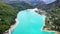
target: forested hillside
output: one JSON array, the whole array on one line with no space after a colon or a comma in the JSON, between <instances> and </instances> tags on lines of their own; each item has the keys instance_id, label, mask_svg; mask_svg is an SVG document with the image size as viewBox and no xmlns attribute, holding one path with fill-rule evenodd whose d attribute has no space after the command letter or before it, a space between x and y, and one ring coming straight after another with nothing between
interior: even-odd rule
<instances>
[{"instance_id":1,"label":"forested hillside","mask_svg":"<svg viewBox=\"0 0 60 34\"><path fill-rule=\"evenodd\" d=\"M0 3L0 34L1 34L5 31L9 29L11 25L15 23L15 19L17 15L17 11L10 5L4 3Z\"/></svg>"}]
</instances>

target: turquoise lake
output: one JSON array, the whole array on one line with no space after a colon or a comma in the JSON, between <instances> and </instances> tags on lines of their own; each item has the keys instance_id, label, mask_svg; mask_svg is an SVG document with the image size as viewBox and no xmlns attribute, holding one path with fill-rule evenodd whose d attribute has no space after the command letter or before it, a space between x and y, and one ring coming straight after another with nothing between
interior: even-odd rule
<instances>
[{"instance_id":1,"label":"turquoise lake","mask_svg":"<svg viewBox=\"0 0 60 34\"><path fill-rule=\"evenodd\" d=\"M35 12L35 10L27 10L29 9L21 11L20 11L17 16L17 20L20 22L18 24L12 32L12 34L55 34L55 32L48 32L41 30L44 25L45 21L45 16L43 15L41 15Z\"/></svg>"}]
</instances>

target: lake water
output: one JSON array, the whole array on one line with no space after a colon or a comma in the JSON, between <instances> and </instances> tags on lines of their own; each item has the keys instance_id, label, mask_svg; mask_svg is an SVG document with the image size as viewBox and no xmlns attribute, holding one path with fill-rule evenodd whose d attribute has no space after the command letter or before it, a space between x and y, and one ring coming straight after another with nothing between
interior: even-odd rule
<instances>
[{"instance_id":1,"label":"lake water","mask_svg":"<svg viewBox=\"0 0 60 34\"><path fill-rule=\"evenodd\" d=\"M17 26L16 27L12 32L12 34L56 34L53 32L48 32L41 30L44 25L45 20L45 16L43 15L41 15L35 12L35 10L27 10L29 9L21 11L20 11L17 16L17 20L19 21Z\"/></svg>"}]
</instances>

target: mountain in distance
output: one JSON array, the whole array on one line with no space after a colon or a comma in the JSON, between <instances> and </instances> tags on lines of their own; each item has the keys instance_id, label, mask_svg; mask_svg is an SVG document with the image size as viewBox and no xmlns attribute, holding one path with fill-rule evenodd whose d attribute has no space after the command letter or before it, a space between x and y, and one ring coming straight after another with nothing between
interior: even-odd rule
<instances>
[{"instance_id":1,"label":"mountain in distance","mask_svg":"<svg viewBox=\"0 0 60 34\"><path fill-rule=\"evenodd\" d=\"M48 9L48 8L51 8L55 6L54 4L57 2L53 1L52 2L50 0L47 1L47 0L46 1L45 0L0 0L0 2L5 2L5 3L13 4L13 5L16 4L16 5L19 5L20 4L20 5L25 5L25 9L28 6L30 7L31 6L31 7L34 7L34 8L46 9L47 8ZM54 6L52 6L53 4ZM50 1L50 2L49 1ZM49 2L49 3L48 2ZM29 6L30 5L30 6Z\"/></svg>"},{"instance_id":2,"label":"mountain in distance","mask_svg":"<svg viewBox=\"0 0 60 34\"><path fill-rule=\"evenodd\" d=\"M25 2L33 5L43 4L46 3L40 0L0 0L0 2L11 3L19 3L23 2L21 3Z\"/></svg>"},{"instance_id":3,"label":"mountain in distance","mask_svg":"<svg viewBox=\"0 0 60 34\"><path fill-rule=\"evenodd\" d=\"M18 2L16 3L25 2L33 5L44 4L48 4L53 2L53 0L52 1L48 0L0 0L0 2L12 3ZM50 1L50 2L49 3L49 1Z\"/></svg>"},{"instance_id":4,"label":"mountain in distance","mask_svg":"<svg viewBox=\"0 0 60 34\"><path fill-rule=\"evenodd\" d=\"M25 5L26 8L28 5L29 7L31 6L32 7L36 8L40 6L41 7L42 5L45 6L47 4L44 1L41 1L41 0L0 0L0 2L5 2L5 3L13 4L13 5L16 4L16 5L19 5L20 4L20 5ZM30 6L29 5L30 5Z\"/></svg>"},{"instance_id":5,"label":"mountain in distance","mask_svg":"<svg viewBox=\"0 0 60 34\"><path fill-rule=\"evenodd\" d=\"M35 6L39 4L39 5L44 4L45 4L45 2L40 0L20 0L20 2L24 2L29 3Z\"/></svg>"}]
</instances>

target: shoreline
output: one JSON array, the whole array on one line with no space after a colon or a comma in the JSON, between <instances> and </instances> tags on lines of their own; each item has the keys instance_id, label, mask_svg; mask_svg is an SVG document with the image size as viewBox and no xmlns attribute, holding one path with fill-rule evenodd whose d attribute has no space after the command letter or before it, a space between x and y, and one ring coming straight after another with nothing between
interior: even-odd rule
<instances>
[{"instance_id":1,"label":"shoreline","mask_svg":"<svg viewBox=\"0 0 60 34\"><path fill-rule=\"evenodd\" d=\"M15 21L17 22L13 25L12 24L9 30L10 32L8 33L12 34L11 33L15 28L18 24L19 23L16 17ZM51 30L46 30L49 28L43 29L43 28L45 25L45 21L46 15L44 18L44 23L43 27L41 27L42 32L43 31L50 32L54 32L56 34L59 32ZM33 9L36 10L38 9ZM31 9L30 8L30 10L31 10Z\"/></svg>"},{"instance_id":2,"label":"shoreline","mask_svg":"<svg viewBox=\"0 0 60 34\"><path fill-rule=\"evenodd\" d=\"M9 29L2 33L5 34L11 34L12 32L18 24L19 23L16 17L15 22L16 20L15 24L11 25Z\"/></svg>"},{"instance_id":3,"label":"shoreline","mask_svg":"<svg viewBox=\"0 0 60 34\"><path fill-rule=\"evenodd\" d=\"M45 18L44 20L44 24L42 28L41 26L41 31L52 32L54 32L56 34L60 34L60 32L54 31L50 29L49 31L48 28L43 29L43 28L45 25ZM46 19L46 16L45 17Z\"/></svg>"},{"instance_id":4,"label":"shoreline","mask_svg":"<svg viewBox=\"0 0 60 34\"><path fill-rule=\"evenodd\" d=\"M54 32L56 34L60 34L60 32L51 30L48 30L48 28L44 28L46 29L42 29L42 31L50 32Z\"/></svg>"},{"instance_id":5,"label":"shoreline","mask_svg":"<svg viewBox=\"0 0 60 34\"><path fill-rule=\"evenodd\" d=\"M16 20L15 24L10 26L9 30L9 34L11 34L11 33L15 28L18 24L19 23L16 17L15 22Z\"/></svg>"}]
</instances>

